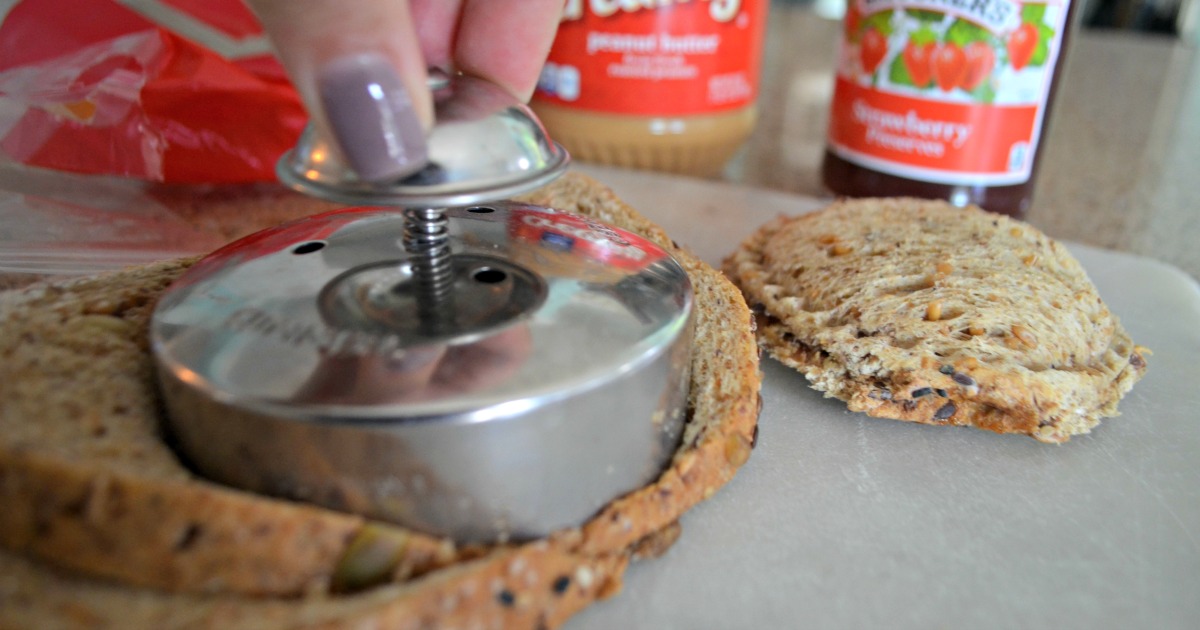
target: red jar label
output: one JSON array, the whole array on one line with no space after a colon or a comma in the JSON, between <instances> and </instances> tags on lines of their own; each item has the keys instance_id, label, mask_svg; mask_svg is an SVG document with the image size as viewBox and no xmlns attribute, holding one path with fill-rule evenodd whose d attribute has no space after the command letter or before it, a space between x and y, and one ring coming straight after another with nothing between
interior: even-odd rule
<instances>
[{"instance_id":1,"label":"red jar label","mask_svg":"<svg viewBox=\"0 0 1200 630\"><path fill-rule=\"evenodd\" d=\"M1023 3L1011 0L853 0L845 21L845 35L840 53L829 132L830 147L840 158L874 170L919 181L947 184L1000 185L1020 184L1029 180L1064 31L1069 0Z\"/></svg>"},{"instance_id":2,"label":"red jar label","mask_svg":"<svg viewBox=\"0 0 1200 630\"><path fill-rule=\"evenodd\" d=\"M619 0L568 0L558 33L539 81L536 97L542 101L583 110L632 115L682 115L720 112L744 107L756 99L767 0L733 0L630 2Z\"/></svg>"}]
</instances>

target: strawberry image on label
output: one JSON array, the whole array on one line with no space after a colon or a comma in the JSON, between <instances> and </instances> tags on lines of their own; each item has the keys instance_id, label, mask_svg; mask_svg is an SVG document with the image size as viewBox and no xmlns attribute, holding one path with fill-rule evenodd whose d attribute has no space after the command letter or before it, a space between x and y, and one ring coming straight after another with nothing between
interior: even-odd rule
<instances>
[{"instance_id":1,"label":"strawberry image on label","mask_svg":"<svg viewBox=\"0 0 1200 630\"><path fill-rule=\"evenodd\" d=\"M932 71L937 84L941 90L948 92L963 83L968 69L966 55L960 47L954 44L941 44L935 50L932 60Z\"/></svg>"},{"instance_id":2,"label":"strawberry image on label","mask_svg":"<svg viewBox=\"0 0 1200 630\"><path fill-rule=\"evenodd\" d=\"M885 38L877 29L869 28L863 35L862 39L861 60L864 71L869 74L873 74L883 59L887 52L887 43Z\"/></svg>"},{"instance_id":3,"label":"strawberry image on label","mask_svg":"<svg viewBox=\"0 0 1200 630\"><path fill-rule=\"evenodd\" d=\"M974 90L982 84L985 79L991 74L995 65L995 51L990 45L982 41L970 42L964 52L966 59L967 66L965 75L962 81L962 88L969 92Z\"/></svg>"},{"instance_id":4,"label":"strawberry image on label","mask_svg":"<svg viewBox=\"0 0 1200 630\"><path fill-rule=\"evenodd\" d=\"M918 44L911 41L906 44L902 54L903 61L914 86L921 88L928 86L933 76L933 67L931 63L931 59L935 46L933 42Z\"/></svg>"},{"instance_id":5,"label":"strawberry image on label","mask_svg":"<svg viewBox=\"0 0 1200 630\"><path fill-rule=\"evenodd\" d=\"M1014 69L1020 70L1028 64L1032 57L1038 42L1038 31L1035 25L1027 22L1022 24L1019 28L1008 37L1007 46L1010 63Z\"/></svg>"}]
</instances>

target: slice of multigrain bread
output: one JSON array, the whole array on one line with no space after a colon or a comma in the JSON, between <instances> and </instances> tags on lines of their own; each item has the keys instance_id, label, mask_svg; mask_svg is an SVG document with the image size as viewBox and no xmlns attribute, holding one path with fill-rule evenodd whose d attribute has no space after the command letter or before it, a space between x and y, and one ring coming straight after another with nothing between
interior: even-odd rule
<instances>
[{"instance_id":1,"label":"slice of multigrain bread","mask_svg":"<svg viewBox=\"0 0 1200 630\"><path fill-rule=\"evenodd\" d=\"M724 261L724 269L757 312L759 343L776 359L802 372L814 388L847 402L850 409L874 416L939 425L967 425L1003 433L1024 433L1044 442L1060 443L1097 425L1101 417L1116 415L1118 401L1146 371L1143 354L1105 306L1081 266L1064 247L1027 224L975 208L960 209L943 202L900 198L843 200L812 214L779 218L761 227Z\"/></svg>"},{"instance_id":2,"label":"slice of multigrain bread","mask_svg":"<svg viewBox=\"0 0 1200 630\"><path fill-rule=\"evenodd\" d=\"M689 272L696 293L697 317L687 427L674 459L653 484L614 501L589 521L540 541L472 549L361 517L230 489L199 478L183 465L162 437L146 328L156 298L192 261L166 262L108 275L34 286L0 297L0 547L0 628L103 627L137 628L556 627L588 603L616 592L629 559L661 552L679 533L677 518L723 485L748 458L755 439L760 379L751 313L735 287L596 182L572 173L525 200L587 215L645 236L670 250Z\"/></svg>"}]
</instances>

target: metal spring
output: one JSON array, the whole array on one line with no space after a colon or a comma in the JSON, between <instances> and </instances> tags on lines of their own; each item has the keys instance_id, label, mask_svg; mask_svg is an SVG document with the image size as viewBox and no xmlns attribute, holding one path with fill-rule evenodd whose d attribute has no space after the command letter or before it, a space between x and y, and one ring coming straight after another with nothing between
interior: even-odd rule
<instances>
[{"instance_id":1,"label":"metal spring","mask_svg":"<svg viewBox=\"0 0 1200 630\"><path fill-rule=\"evenodd\" d=\"M448 240L448 221L442 209L430 208L408 208L404 210L406 220L403 241L405 249L410 257L413 279L418 291L418 298L424 307L433 309L451 293L454 277Z\"/></svg>"}]
</instances>

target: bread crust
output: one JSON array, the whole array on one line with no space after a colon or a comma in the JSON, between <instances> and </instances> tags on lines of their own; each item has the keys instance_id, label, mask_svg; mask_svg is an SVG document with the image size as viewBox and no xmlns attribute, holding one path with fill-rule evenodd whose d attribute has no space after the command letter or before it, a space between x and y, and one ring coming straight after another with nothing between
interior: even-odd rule
<instances>
[{"instance_id":1,"label":"bread crust","mask_svg":"<svg viewBox=\"0 0 1200 630\"><path fill-rule=\"evenodd\" d=\"M840 200L819 211L795 217L780 217L762 226L725 260L723 269L757 311L759 344L778 360L802 372L813 387L848 403L848 408L875 416L929 424L971 426L1001 433L1023 433L1044 442L1061 443L1096 426L1102 417L1117 415L1117 402L1146 371L1144 355L1104 304L1080 265L1063 246L1025 223L975 208L956 208L944 202L901 198Z\"/></svg>"},{"instance_id":2,"label":"bread crust","mask_svg":"<svg viewBox=\"0 0 1200 630\"><path fill-rule=\"evenodd\" d=\"M226 488L197 477L180 462L162 436L146 330L156 297L194 261L173 261L65 283L41 285L0 296L4 325L0 338L0 474L0 545L0 568L27 577L0 583L0 626L27 627L30 620L69 627L111 624L127 627L340 627L366 621L381 627L463 627L468 621L507 627L554 627L591 601L616 593L629 558L659 554L678 533L678 517L727 482L751 454L759 408L760 373L750 311L735 287L592 179L572 173L523 200L583 214L645 236L670 251L688 272L696 294L697 316L687 425L678 451L656 482L616 500L585 524L530 543L467 548L386 523ZM348 596L334 593L348 573L365 582L391 581Z\"/></svg>"}]
</instances>

